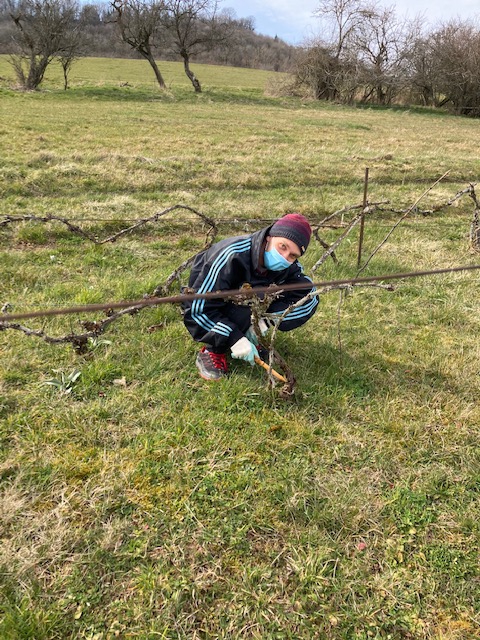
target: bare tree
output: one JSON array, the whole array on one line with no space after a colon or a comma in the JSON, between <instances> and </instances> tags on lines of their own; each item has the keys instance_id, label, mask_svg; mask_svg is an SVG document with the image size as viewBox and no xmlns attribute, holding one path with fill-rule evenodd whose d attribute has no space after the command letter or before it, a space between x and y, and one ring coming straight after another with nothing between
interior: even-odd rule
<instances>
[{"instance_id":1,"label":"bare tree","mask_svg":"<svg viewBox=\"0 0 480 640\"><path fill-rule=\"evenodd\" d=\"M7 0L9 13L15 27L12 35L16 50L11 56L11 62L20 85L25 90L36 90L42 81L47 68L54 58L64 55L68 55L72 61L79 45L77 17L78 13L78 6L75 0Z\"/></svg>"},{"instance_id":2,"label":"bare tree","mask_svg":"<svg viewBox=\"0 0 480 640\"><path fill-rule=\"evenodd\" d=\"M467 21L451 20L427 34L417 38L409 56L411 91L413 100L421 101L424 105L440 107L448 105L458 114L480 117L480 95L478 89L480 85L480 32L477 26Z\"/></svg>"},{"instance_id":3,"label":"bare tree","mask_svg":"<svg viewBox=\"0 0 480 640\"><path fill-rule=\"evenodd\" d=\"M435 71L435 58L433 52L433 43L429 35L416 38L409 53L409 88L412 99L414 103L420 102L423 106L441 106L441 99L438 93L438 83Z\"/></svg>"},{"instance_id":4,"label":"bare tree","mask_svg":"<svg viewBox=\"0 0 480 640\"><path fill-rule=\"evenodd\" d=\"M340 68L340 64L338 60L329 48L318 44L313 44L304 49L297 57L295 68L295 75L297 86L308 88L314 98L320 100L334 100L338 95L338 84L337 79Z\"/></svg>"},{"instance_id":5,"label":"bare tree","mask_svg":"<svg viewBox=\"0 0 480 640\"><path fill-rule=\"evenodd\" d=\"M441 104L450 104L457 114L480 117L480 32L476 26L466 21L452 20L442 26L430 35L430 46L432 81L442 99Z\"/></svg>"},{"instance_id":6,"label":"bare tree","mask_svg":"<svg viewBox=\"0 0 480 640\"><path fill-rule=\"evenodd\" d=\"M355 36L364 19L365 11L369 9L371 5L367 5L364 0L320 0L319 6L313 14L326 22L322 39L331 47L333 55L336 59L340 59L344 54L350 43Z\"/></svg>"},{"instance_id":7,"label":"bare tree","mask_svg":"<svg viewBox=\"0 0 480 640\"><path fill-rule=\"evenodd\" d=\"M375 5L367 0L320 0L319 5L314 14L322 20L321 31L321 36L312 43L306 43L306 55L301 56L297 68L297 78L299 70L301 76L306 66L308 71L307 76L315 83L312 87L314 95L320 98L345 102L352 102L356 97L358 91L359 79L362 75L363 64L360 58L355 44L358 40L360 32L366 16L374 10Z\"/></svg>"},{"instance_id":8,"label":"bare tree","mask_svg":"<svg viewBox=\"0 0 480 640\"><path fill-rule=\"evenodd\" d=\"M86 41L83 26L82 14L80 14L80 19L72 28L69 33L64 47L61 52L57 56L62 68L64 80L64 90L68 90L68 76L75 61L84 53Z\"/></svg>"},{"instance_id":9,"label":"bare tree","mask_svg":"<svg viewBox=\"0 0 480 640\"><path fill-rule=\"evenodd\" d=\"M164 38L165 4L162 0L113 0L111 4L115 12L117 25L122 39L126 43L148 61L152 68L160 88L166 88L165 82L155 59L153 51Z\"/></svg>"},{"instance_id":10,"label":"bare tree","mask_svg":"<svg viewBox=\"0 0 480 640\"><path fill-rule=\"evenodd\" d=\"M192 56L208 50L216 45L225 41L231 32L231 21L223 14L217 15L217 0L165 0L166 10L164 24L172 41L172 48L176 54L180 55L183 61L185 73L193 85L195 92L199 93L202 91L200 82L193 72L190 67L190 60Z\"/></svg>"},{"instance_id":11,"label":"bare tree","mask_svg":"<svg viewBox=\"0 0 480 640\"><path fill-rule=\"evenodd\" d=\"M304 83L310 84L316 97L350 103L356 100L381 104L390 104L406 87L411 62L408 53L419 32L417 20L397 19L394 8L385 9L373 0L321 0L315 15L322 19L322 37L307 47L307 52L300 58L296 76Z\"/></svg>"},{"instance_id":12,"label":"bare tree","mask_svg":"<svg viewBox=\"0 0 480 640\"><path fill-rule=\"evenodd\" d=\"M395 96L404 88L406 80L406 71L409 49L414 41L416 23L398 19L393 7L386 9L371 7L363 10L363 19L359 24L353 42L355 54L362 63L363 75L362 79L363 89L362 102L372 101L382 105L390 104Z\"/></svg>"},{"instance_id":13,"label":"bare tree","mask_svg":"<svg viewBox=\"0 0 480 640\"><path fill-rule=\"evenodd\" d=\"M217 64L282 71L290 71L297 49L278 38L274 38L256 33L253 17L241 18L237 17L233 9L218 10L216 15L217 23L228 31L209 46L196 49L191 59L197 63L210 64ZM110 0L106 4L98 3L94 0L75 0L81 4L77 21L82 40L80 55L101 56L120 58L139 58L139 52L119 36L118 14L112 7ZM12 54L14 45L12 34L16 29L7 9L7 0L0 0L0 54ZM178 51L174 49L172 36L168 35L168 43L164 38L165 31L163 25L151 40L151 47L160 68L159 58L171 60L178 59ZM127 19L124 12L122 18L126 28Z\"/></svg>"}]
</instances>

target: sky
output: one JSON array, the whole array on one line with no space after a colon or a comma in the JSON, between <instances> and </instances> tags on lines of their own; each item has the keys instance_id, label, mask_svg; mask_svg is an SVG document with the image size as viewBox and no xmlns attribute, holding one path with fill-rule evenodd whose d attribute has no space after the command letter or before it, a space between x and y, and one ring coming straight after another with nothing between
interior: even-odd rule
<instances>
[{"instance_id":1,"label":"sky","mask_svg":"<svg viewBox=\"0 0 480 640\"><path fill-rule=\"evenodd\" d=\"M306 39L318 34L320 21L312 15L318 4L318 0L222 0L219 5L220 9L233 8L238 18L254 16L255 22L255 28L256 32L274 37L276 35L291 44L300 44ZM413 0L398 0L394 2L386 0L380 0L380 4L386 7L395 6L397 16L407 16L411 18L421 14L429 24L433 25L439 22L458 17L465 19L472 18L476 16L480 18L480 5L478 0Z\"/></svg>"}]
</instances>

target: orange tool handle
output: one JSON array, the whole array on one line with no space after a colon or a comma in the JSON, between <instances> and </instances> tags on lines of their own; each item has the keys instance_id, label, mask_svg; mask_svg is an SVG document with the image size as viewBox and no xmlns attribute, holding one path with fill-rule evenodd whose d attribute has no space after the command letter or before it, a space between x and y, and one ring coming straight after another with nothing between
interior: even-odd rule
<instances>
[{"instance_id":1,"label":"orange tool handle","mask_svg":"<svg viewBox=\"0 0 480 640\"><path fill-rule=\"evenodd\" d=\"M254 359L256 364L257 364L263 368L267 371L271 371L271 374L277 379L285 383L287 383L287 379L276 371L274 368L270 369L269 365L262 360L257 356L256 355Z\"/></svg>"}]
</instances>

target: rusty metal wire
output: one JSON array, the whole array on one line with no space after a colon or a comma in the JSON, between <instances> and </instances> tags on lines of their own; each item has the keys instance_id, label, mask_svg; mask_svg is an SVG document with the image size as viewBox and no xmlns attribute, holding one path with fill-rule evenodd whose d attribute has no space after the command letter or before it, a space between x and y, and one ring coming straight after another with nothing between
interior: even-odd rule
<instances>
[{"instance_id":1,"label":"rusty metal wire","mask_svg":"<svg viewBox=\"0 0 480 640\"><path fill-rule=\"evenodd\" d=\"M5 313L0 316L0 331L2 328L2 324L16 320L45 317L86 313L124 309L130 307L142 308L164 304L177 304L198 299L214 299L229 298L248 299L261 294L295 290L306 290L314 287L318 289L346 285L357 285L377 282L397 280L479 270L480 264L428 270L354 278L340 279L310 283L255 287L247 289L224 290L202 294L194 293L187 293L163 297L147 296L139 300L101 303L40 310L21 313Z\"/></svg>"}]
</instances>

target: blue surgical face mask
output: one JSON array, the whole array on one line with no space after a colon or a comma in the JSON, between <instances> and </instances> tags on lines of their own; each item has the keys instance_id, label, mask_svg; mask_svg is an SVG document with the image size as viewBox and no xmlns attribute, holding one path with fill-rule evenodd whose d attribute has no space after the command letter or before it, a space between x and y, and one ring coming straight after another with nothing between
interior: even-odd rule
<instances>
[{"instance_id":1,"label":"blue surgical face mask","mask_svg":"<svg viewBox=\"0 0 480 640\"><path fill-rule=\"evenodd\" d=\"M290 267L292 263L287 260L277 251L275 247L269 250L264 252L264 264L268 270L277 271L281 271L286 269Z\"/></svg>"}]
</instances>

